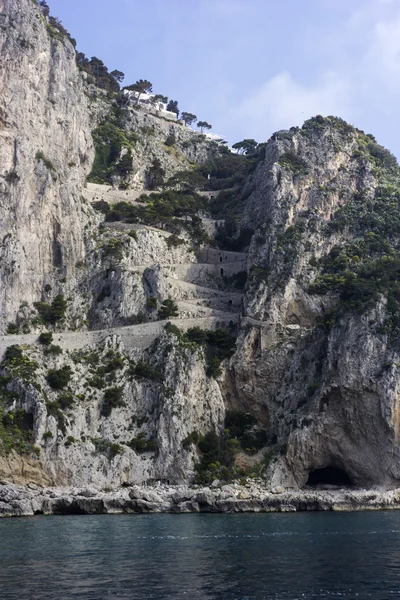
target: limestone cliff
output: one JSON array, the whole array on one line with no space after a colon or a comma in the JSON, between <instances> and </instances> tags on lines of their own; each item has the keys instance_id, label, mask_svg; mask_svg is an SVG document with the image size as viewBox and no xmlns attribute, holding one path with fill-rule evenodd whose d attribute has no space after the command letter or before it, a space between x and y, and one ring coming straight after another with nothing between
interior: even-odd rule
<instances>
[{"instance_id":1,"label":"limestone cliff","mask_svg":"<svg viewBox=\"0 0 400 600\"><path fill-rule=\"evenodd\" d=\"M99 91L76 66L74 45L52 26L32 0L0 1L1 92L0 97L0 217L2 242L0 248L0 361L0 475L14 481L104 488L159 480L206 483L251 475L264 477L265 486L297 488L316 480L320 469L336 468L350 484L395 486L399 478L399 342L400 336L399 169L393 157L372 138L335 117L314 117L302 127L276 133L250 155L238 157L218 143L145 111L121 105L120 94ZM204 163L218 174L214 192L201 168Z\"/></svg>"},{"instance_id":2,"label":"limestone cliff","mask_svg":"<svg viewBox=\"0 0 400 600\"><path fill-rule=\"evenodd\" d=\"M95 183L108 183L141 192L145 189L156 189L161 185L153 182L152 172L156 160L163 174L162 179L167 180L175 174L205 162L213 157L217 157L221 146L217 136L207 136L195 131L180 121L172 122L139 105L126 105L122 96L111 102L92 85L88 91L92 104L92 121L95 126L94 137L96 144L96 156L89 180ZM104 151L114 139L114 135L119 133L123 135L125 144L118 154L118 158L113 160L113 156L104 156ZM129 156L127 172L119 168L122 158ZM110 123L113 127L110 131Z\"/></svg>"},{"instance_id":3,"label":"limestone cliff","mask_svg":"<svg viewBox=\"0 0 400 600\"><path fill-rule=\"evenodd\" d=\"M67 287L72 287L76 272L76 264L83 259L85 252L85 228L87 216L81 201L81 190L93 159L93 145L90 130L87 103L82 80L75 63L75 51L68 39L60 40L50 34L40 12L30 0L3 0L0 4L0 46L1 58L0 85L0 196L1 200L0 293L0 329L13 320L24 302L30 303L43 299L48 285L55 294L59 293L63 280L67 280Z\"/></svg>"},{"instance_id":4,"label":"limestone cliff","mask_svg":"<svg viewBox=\"0 0 400 600\"><path fill-rule=\"evenodd\" d=\"M280 457L275 463L276 482L304 486L311 471L331 466L342 469L355 485L395 484L398 479L399 450L398 441L398 360L396 282L398 267L396 232L397 226L392 214L399 201L397 185L399 174L394 158L370 138L339 119L316 117L302 128L276 134L266 146L265 156L247 185L250 192L244 220L257 228L249 250L250 276L245 296L247 327L242 330L237 352L227 373L227 393L232 404L246 410L256 407L280 450Z\"/></svg>"}]
</instances>

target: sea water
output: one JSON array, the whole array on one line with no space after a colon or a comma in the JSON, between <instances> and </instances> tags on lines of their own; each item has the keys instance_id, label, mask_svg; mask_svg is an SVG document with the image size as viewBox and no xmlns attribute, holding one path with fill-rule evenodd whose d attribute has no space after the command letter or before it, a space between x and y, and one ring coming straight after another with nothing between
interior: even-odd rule
<instances>
[{"instance_id":1,"label":"sea water","mask_svg":"<svg viewBox=\"0 0 400 600\"><path fill-rule=\"evenodd\" d=\"M233 600L322 599L329 598L386 600L400 596L400 511L349 513L135 515L55 516L0 520L0 600L112 600L116 599L159 600Z\"/></svg>"}]
</instances>

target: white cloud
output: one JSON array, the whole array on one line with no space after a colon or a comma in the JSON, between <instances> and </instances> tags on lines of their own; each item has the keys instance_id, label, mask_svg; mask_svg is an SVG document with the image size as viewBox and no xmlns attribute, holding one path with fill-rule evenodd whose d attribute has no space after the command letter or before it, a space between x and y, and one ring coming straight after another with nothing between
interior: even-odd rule
<instances>
[{"instance_id":1,"label":"white cloud","mask_svg":"<svg viewBox=\"0 0 400 600\"><path fill-rule=\"evenodd\" d=\"M275 76L249 95L238 105L228 112L223 121L223 128L235 123L236 129L240 128L247 137L254 137L259 140L267 139L273 131L280 129L302 124L305 119L317 114L331 114L345 117L349 114L348 105L349 90L347 83L333 73L325 73L318 83L309 86L295 82L289 72L282 72Z\"/></svg>"},{"instance_id":2,"label":"white cloud","mask_svg":"<svg viewBox=\"0 0 400 600\"><path fill-rule=\"evenodd\" d=\"M398 0L370 0L363 8L353 12L350 19L342 28L345 45L357 44L362 52L360 61L355 60L348 54L347 71L354 77L358 78L363 87L370 85L371 89L376 81L390 89L394 88L398 89L400 84L398 77L400 73L400 5ZM338 37L342 34L339 30Z\"/></svg>"},{"instance_id":3,"label":"white cloud","mask_svg":"<svg viewBox=\"0 0 400 600\"><path fill-rule=\"evenodd\" d=\"M317 25L306 33L312 40L312 49L320 47L323 60L319 70L312 75L306 72L289 70L279 72L239 101L217 124L225 130L232 130L233 126L236 134L261 140L266 139L276 130L302 124L304 120L316 114L340 116L357 126L371 128L375 122L396 117L400 100L400 0L368 0L355 10L349 9L347 18L335 22L329 31L319 31ZM305 37L303 43L306 49L308 41ZM296 42L302 47L301 39Z\"/></svg>"},{"instance_id":4,"label":"white cloud","mask_svg":"<svg viewBox=\"0 0 400 600\"><path fill-rule=\"evenodd\" d=\"M378 22L373 29L371 37L371 44L364 60L364 72L369 73L375 78L382 82L390 89L400 89L400 83L399 79L400 71L400 17L392 21L388 21Z\"/></svg>"}]
</instances>

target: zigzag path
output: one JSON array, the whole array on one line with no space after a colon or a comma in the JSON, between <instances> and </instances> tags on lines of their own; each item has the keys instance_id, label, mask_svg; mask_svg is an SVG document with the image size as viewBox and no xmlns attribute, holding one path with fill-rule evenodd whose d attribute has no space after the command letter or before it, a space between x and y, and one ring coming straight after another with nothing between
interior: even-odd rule
<instances>
[{"instance_id":1,"label":"zigzag path","mask_svg":"<svg viewBox=\"0 0 400 600\"><path fill-rule=\"evenodd\" d=\"M243 294L233 287L232 278L236 275L247 270L247 255L244 253L225 251L210 247L203 247L197 252L196 260L190 263L164 264L160 263L170 296L178 306L179 317L167 320L184 331L195 326L204 329L215 329L239 322L242 309ZM118 336L126 348L148 348L161 333L167 321L156 321L147 323L97 330L73 332L67 331L54 334L53 343L58 345L64 350L72 350L104 343L109 337ZM10 345L32 345L38 342L38 334L0 335L0 359L6 350ZM104 186L89 184L85 194L86 198L91 201L105 196L112 197L113 202L127 199L126 193L108 189ZM150 264L124 269L134 272L141 272L155 265ZM209 232L216 223L208 219L203 219ZM130 200L134 202L140 191L132 193ZM163 235L170 235L163 231Z\"/></svg>"}]
</instances>

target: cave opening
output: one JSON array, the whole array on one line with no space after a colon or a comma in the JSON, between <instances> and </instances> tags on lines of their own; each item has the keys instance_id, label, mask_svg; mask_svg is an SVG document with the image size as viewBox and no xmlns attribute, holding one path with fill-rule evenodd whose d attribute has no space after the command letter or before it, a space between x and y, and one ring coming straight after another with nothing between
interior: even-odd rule
<instances>
[{"instance_id":1,"label":"cave opening","mask_svg":"<svg viewBox=\"0 0 400 600\"><path fill-rule=\"evenodd\" d=\"M323 468L317 469L310 471L308 479L306 485L314 487L320 485L333 485L343 487L347 487L353 485L347 473L343 470L339 468L331 466L328 466Z\"/></svg>"}]
</instances>

